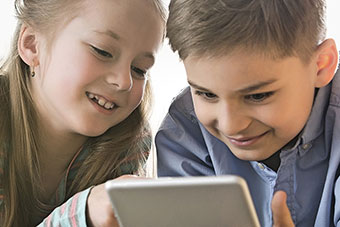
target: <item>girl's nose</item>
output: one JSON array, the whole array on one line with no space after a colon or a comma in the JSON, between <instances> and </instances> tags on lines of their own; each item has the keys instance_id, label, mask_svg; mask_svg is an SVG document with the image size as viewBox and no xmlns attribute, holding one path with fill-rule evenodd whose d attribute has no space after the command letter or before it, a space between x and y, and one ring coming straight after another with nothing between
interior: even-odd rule
<instances>
[{"instance_id":1,"label":"girl's nose","mask_svg":"<svg viewBox=\"0 0 340 227\"><path fill-rule=\"evenodd\" d=\"M106 82L114 87L114 89L121 91L129 91L132 89L133 85L133 80L131 74L130 67L125 67L127 66L123 67L119 67L121 68L115 67L110 74L106 76Z\"/></svg>"}]
</instances>

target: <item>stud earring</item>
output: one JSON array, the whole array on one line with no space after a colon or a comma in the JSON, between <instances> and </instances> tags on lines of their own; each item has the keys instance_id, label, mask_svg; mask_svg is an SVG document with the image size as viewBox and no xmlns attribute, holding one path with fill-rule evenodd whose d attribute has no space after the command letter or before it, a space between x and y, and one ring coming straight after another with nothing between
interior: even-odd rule
<instances>
[{"instance_id":1,"label":"stud earring","mask_svg":"<svg viewBox=\"0 0 340 227\"><path fill-rule=\"evenodd\" d=\"M32 67L31 73L31 77L34 77L35 75L34 64Z\"/></svg>"}]
</instances>

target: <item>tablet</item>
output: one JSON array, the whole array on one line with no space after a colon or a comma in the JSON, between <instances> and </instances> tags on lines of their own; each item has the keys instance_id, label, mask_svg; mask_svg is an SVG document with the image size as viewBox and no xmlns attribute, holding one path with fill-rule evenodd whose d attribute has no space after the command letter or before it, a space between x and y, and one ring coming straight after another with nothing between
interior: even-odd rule
<instances>
[{"instance_id":1,"label":"tablet","mask_svg":"<svg viewBox=\"0 0 340 227\"><path fill-rule=\"evenodd\" d=\"M129 179L115 180L106 182L105 186L111 201L114 212L121 227L226 227L258 227L260 226L252 200L245 180L241 177L230 175L223 176L184 177L149 179Z\"/></svg>"}]
</instances>

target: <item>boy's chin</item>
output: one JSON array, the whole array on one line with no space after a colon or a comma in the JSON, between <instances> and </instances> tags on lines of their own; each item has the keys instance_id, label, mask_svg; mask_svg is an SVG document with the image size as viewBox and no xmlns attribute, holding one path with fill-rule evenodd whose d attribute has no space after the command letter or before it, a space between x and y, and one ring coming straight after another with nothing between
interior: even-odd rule
<instances>
[{"instance_id":1,"label":"boy's chin","mask_svg":"<svg viewBox=\"0 0 340 227\"><path fill-rule=\"evenodd\" d=\"M233 148L235 149L231 149L231 151L238 159L246 161L259 161L267 159L272 156L272 155L276 152L274 151L270 153L259 150L245 150L237 149Z\"/></svg>"}]
</instances>

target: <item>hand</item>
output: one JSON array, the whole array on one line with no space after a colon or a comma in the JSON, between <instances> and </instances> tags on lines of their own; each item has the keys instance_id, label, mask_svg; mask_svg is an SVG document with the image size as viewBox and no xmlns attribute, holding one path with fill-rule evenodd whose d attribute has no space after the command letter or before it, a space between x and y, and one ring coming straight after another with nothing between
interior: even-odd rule
<instances>
[{"instance_id":1,"label":"hand","mask_svg":"<svg viewBox=\"0 0 340 227\"><path fill-rule=\"evenodd\" d=\"M110 200L107 193L105 188L105 184L101 184L92 188L92 189L88 197L87 204L87 218L88 226L97 227L120 227L115 217ZM116 180L131 178L138 178L133 175L124 175L115 179Z\"/></svg>"},{"instance_id":2,"label":"hand","mask_svg":"<svg viewBox=\"0 0 340 227\"><path fill-rule=\"evenodd\" d=\"M277 191L274 195L272 201L271 208L272 206L273 220L273 226L276 227L293 227L295 226L291 217L291 215L288 207L286 203L287 194L283 191Z\"/></svg>"}]
</instances>

